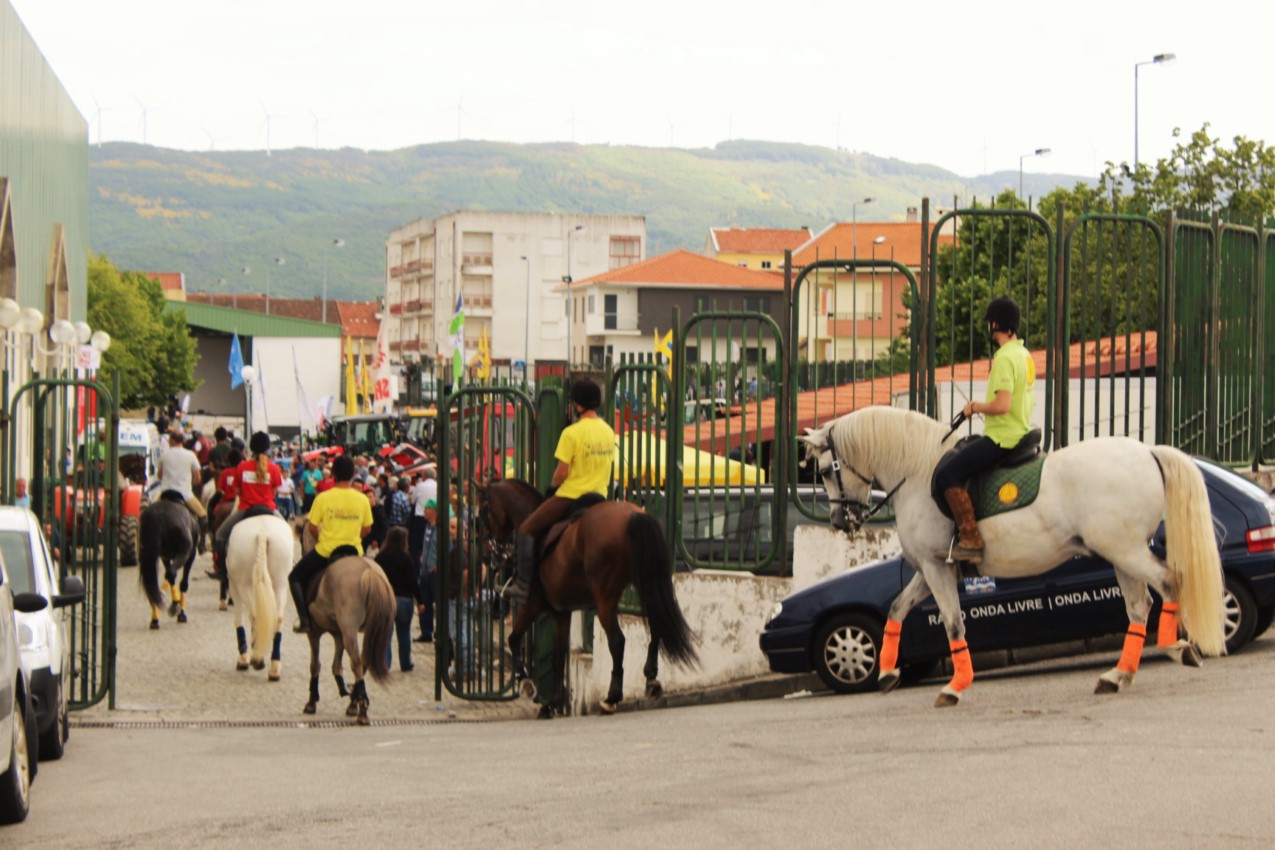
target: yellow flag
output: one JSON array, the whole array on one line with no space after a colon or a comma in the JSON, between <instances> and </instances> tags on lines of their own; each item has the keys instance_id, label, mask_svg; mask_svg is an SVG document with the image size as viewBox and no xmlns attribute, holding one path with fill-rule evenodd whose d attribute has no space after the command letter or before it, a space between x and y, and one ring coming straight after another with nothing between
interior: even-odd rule
<instances>
[{"instance_id":1,"label":"yellow flag","mask_svg":"<svg viewBox=\"0 0 1275 850\"><path fill-rule=\"evenodd\" d=\"M672 378L673 359L672 344L672 328L661 337L657 327L654 332L654 350L657 356L662 355L667 359L666 372L671 384ZM657 408L663 409L663 399L658 390L658 382L652 381L652 400Z\"/></svg>"},{"instance_id":2,"label":"yellow flag","mask_svg":"<svg viewBox=\"0 0 1275 850\"><path fill-rule=\"evenodd\" d=\"M372 390L369 373L368 362L365 356L364 345L364 341L361 337L359 348L360 386L362 398L363 412L372 413Z\"/></svg>"},{"instance_id":3,"label":"yellow flag","mask_svg":"<svg viewBox=\"0 0 1275 850\"><path fill-rule=\"evenodd\" d=\"M346 415L354 415L358 413L357 386L355 374L354 353L351 338L347 335L345 348L346 352Z\"/></svg>"},{"instance_id":4,"label":"yellow flag","mask_svg":"<svg viewBox=\"0 0 1275 850\"><path fill-rule=\"evenodd\" d=\"M487 330L485 327L479 341L478 349L478 353L475 358L476 372L478 378L487 380L490 376L491 364L491 359L490 344Z\"/></svg>"}]
</instances>

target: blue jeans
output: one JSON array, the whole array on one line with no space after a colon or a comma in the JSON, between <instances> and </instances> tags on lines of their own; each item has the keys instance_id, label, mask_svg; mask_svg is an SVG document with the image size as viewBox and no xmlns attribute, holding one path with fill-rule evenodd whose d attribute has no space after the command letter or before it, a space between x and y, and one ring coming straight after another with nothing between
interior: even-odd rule
<instances>
[{"instance_id":1,"label":"blue jeans","mask_svg":"<svg viewBox=\"0 0 1275 850\"><path fill-rule=\"evenodd\" d=\"M473 649L474 627L473 619L475 604L472 600L449 600L449 629L455 661L455 668L458 675L467 675L474 672L474 654Z\"/></svg>"},{"instance_id":2,"label":"blue jeans","mask_svg":"<svg viewBox=\"0 0 1275 850\"><path fill-rule=\"evenodd\" d=\"M395 620L395 630L399 651L399 662L400 670L406 671L413 667L411 656L411 623L413 608L413 600L409 597L396 597L397 606ZM392 666L392 642L387 642L386 651L386 667Z\"/></svg>"},{"instance_id":3,"label":"blue jeans","mask_svg":"<svg viewBox=\"0 0 1275 850\"><path fill-rule=\"evenodd\" d=\"M419 616L419 624L422 637L433 639L435 624L435 604L437 589L437 570L430 570L420 577L419 586L424 611Z\"/></svg>"}]
</instances>

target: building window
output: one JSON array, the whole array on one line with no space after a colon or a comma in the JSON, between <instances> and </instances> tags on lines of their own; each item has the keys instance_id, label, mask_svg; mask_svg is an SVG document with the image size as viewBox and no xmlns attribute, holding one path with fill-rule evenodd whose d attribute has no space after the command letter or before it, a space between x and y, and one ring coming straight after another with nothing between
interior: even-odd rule
<instances>
[{"instance_id":1,"label":"building window","mask_svg":"<svg viewBox=\"0 0 1275 850\"><path fill-rule=\"evenodd\" d=\"M595 295L590 294L587 298L587 311L590 315L596 313L595 306Z\"/></svg>"},{"instance_id":2,"label":"building window","mask_svg":"<svg viewBox=\"0 0 1275 850\"><path fill-rule=\"evenodd\" d=\"M769 297L744 298L744 310L751 312L769 313L771 301Z\"/></svg>"},{"instance_id":3,"label":"building window","mask_svg":"<svg viewBox=\"0 0 1275 850\"><path fill-rule=\"evenodd\" d=\"M604 328L607 330L615 330L618 326L618 296L613 294L608 294L604 296Z\"/></svg>"},{"instance_id":4,"label":"building window","mask_svg":"<svg viewBox=\"0 0 1275 850\"><path fill-rule=\"evenodd\" d=\"M772 261L767 260L763 260L761 263L761 268L764 270L768 270L772 268Z\"/></svg>"},{"instance_id":5,"label":"building window","mask_svg":"<svg viewBox=\"0 0 1275 850\"><path fill-rule=\"evenodd\" d=\"M746 261L738 261L737 263L737 267L744 268L748 268L748 265Z\"/></svg>"},{"instance_id":6,"label":"building window","mask_svg":"<svg viewBox=\"0 0 1275 850\"><path fill-rule=\"evenodd\" d=\"M611 236L609 244L609 268L613 270L625 267L639 261L641 252L640 236Z\"/></svg>"}]
</instances>

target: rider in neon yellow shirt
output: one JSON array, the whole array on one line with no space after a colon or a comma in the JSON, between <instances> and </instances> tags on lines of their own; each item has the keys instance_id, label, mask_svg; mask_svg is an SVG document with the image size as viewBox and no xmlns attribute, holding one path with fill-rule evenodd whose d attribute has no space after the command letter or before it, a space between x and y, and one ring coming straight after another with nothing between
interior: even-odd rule
<instances>
[{"instance_id":1,"label":"rider in neon yellow shirt","mask_svg":"<svg viewBox=\"0 0 1275 850\"><path fill-rule=\"evenodd\" d=\"M980 565L984 546L965 483L975 475L997 464L1013 450L1028 432L1034 403L1035 366L1030 354L1017 336L1021 320L1021 309L1010 297L998 297L990 302L985 315L991 337L997 346L988 380L986 400L982 402L969 401L962 410L966 418L980 412L986 419L984 434L964 448L936 474L937 489L943 493L957 526L960 538L950 554L953 559Z\"/></svg>"},{"instance_id":2,"label":"rider in neon yellow shirt","mask_svg":"<svg viewBox=\"0 0 1275 850\"><path fill-rule=\"evenodd\" d=\"M611 481L611 469L615 452L616 438L614 430L596 414L602 400L601 388L592 380L583 377L572 384L570 398L577 411L577 421L562 431L555 453L558 464L553 477L549 496L519 527L517 541L517 582L506 591L511 598L526 598L535 566L538 537L567 515L577 499L589 493L595 493L605 497Z\"/></svg>"}]
</instances>

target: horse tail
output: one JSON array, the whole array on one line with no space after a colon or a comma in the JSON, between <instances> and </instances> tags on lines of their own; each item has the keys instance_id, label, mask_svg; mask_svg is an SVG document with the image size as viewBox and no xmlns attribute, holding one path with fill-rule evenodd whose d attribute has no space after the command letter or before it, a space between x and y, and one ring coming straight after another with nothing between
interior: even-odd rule
<instances>
[{"instance_id":1,"label":"horse tail","mask_svg":"<svg viewBox=\"0 0 1275 850\"><path fill-rule=\"evenodd\" d=\"M275 592L269 566L269 535L267 527L261 527L257 532L257 541L255 558L252 575L253 601L253 630L252 639L254 656L264 658L271 652L273 636L276 630L279 614L277 610Z\"/></svg>"},{"instance_id":2,"label":"horse tail","mask_svg":"<svg viewBox=\"0 0 1275 850\"><path fill-rule=\"evenodd\" d=\"M385 657L387 648L392 637L397 610L397 601L389 582L378 569L367 568L360 580L364 595L364 639L362 649L362 662L364 669L378 684L387 682L389 671Z\"/></svg>"},{"instance_id":3,"label":"horse tail","mask_svg":"<svg viewBox=\"0 0 1275 850\"><path fill-rule=\"evenodd\" d=\"M633 514L627 525L627 534L630 544L630 561L632 580L636 588L652 639L659 641L661 651L670 662L686 667L698 666L697 639L686 622L676 598L670 571L670 552L665 535L658 521L648 513L638 511Z\"/></svg>"},{"instance_id":4,"label":"horse tail","mask_svg":"<svg viewBox=\"0 0 1275 850\"><path fill-rule=\"evenodd\" d=\"M1169 446L1154 446L1152 452L1161 469L1165 485L1166 559L1183 624L1189 636L1203 654L1215 656L1225 653L1222 570L1213 525L1208 494L1203 475L1186 454Z\"/></svg>"},{"instance_id":5,"label":"horse tail","mask_svg":"<svg viewBox=\"0 0 1275 850\"><path fill-rule=\"evenodd\" d=\"M138 568L139 582L150 604L157 608L162 607L164 602L160 587L159 573L160 569L160 531L154 527L157 523L153 516L149 517L144 510L139 519L139 553Z\"/></svg>"}]
</instances>

